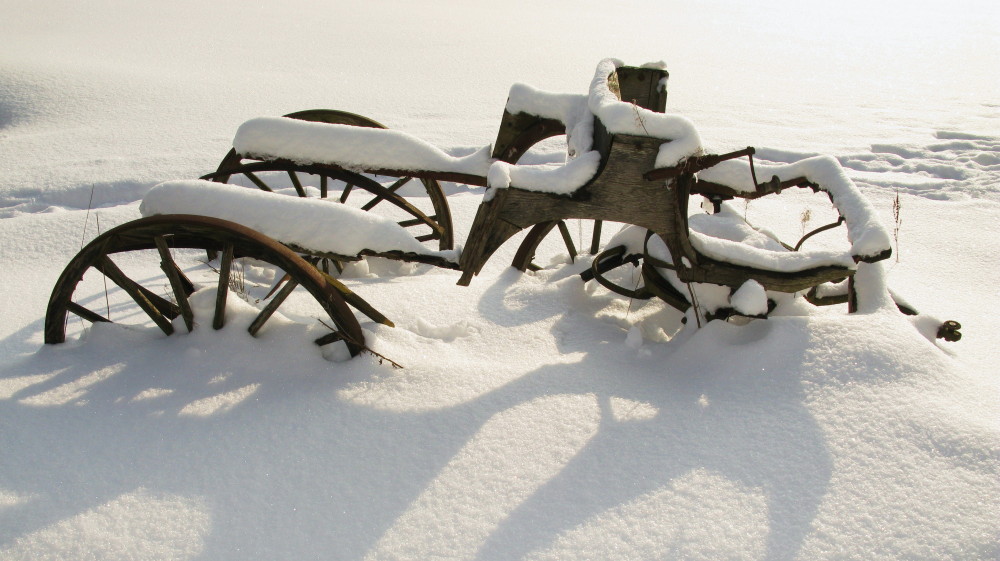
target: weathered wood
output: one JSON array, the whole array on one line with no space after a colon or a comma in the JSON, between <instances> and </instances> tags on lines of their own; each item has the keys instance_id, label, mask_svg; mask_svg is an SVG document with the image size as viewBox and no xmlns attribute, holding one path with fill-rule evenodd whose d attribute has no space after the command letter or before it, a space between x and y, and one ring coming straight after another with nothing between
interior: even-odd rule
<instances>
[{"instance_id":1,"label":"weathered wood","mask_svg":"<svg viewBox=\"0 0 1000 561\"><path fill-rule=\"evenodd\" d=\"M244 174L247 177L260 189L268 192L272 192L272 188L264 182L251 171L245 171Z\"/></svg>"},{"instance_id":2,"label":"weathered wood","mask_svg":"<svg viewBox=\"0 0 1000 561\"><path fill-rule=\"evenodd\" d=\"M666 234L673 234L675 225L667 219L674 204L669 189L661 182L648 181L642 178L642 171L652 169L662 139L627 135L616 135L612 138L599 136L595 141L600 150L604 144L608 154L598 175L570 196L524 190L514 187L496 190L494 197L480 206L462 257L462 269L465 273L459 284L467 283L502 243L522 229L546 222L572 219L607 220L637 225ZM595 126L596 131L602 130L603 126Z\"/></svg>"},{"instance_id":3,"label":"weathered wood","mask_svg":"<svg viewBox=\"0 0 1000 561\"><path fill-rule=\"evenodd\" d=\"M646 67L631 67L623 66L618 68L609 81L609 86L617 93L622 101L634 103L638 106L654 111L661 112L665 110L667 98L666 80L669 76L666 70Z\"/></svg>"},{"instance_id":4,"label":"weathered wood","mask_svg":"<svg viewBox=\"0 0 1000 561\"><path fill-rule=\"evenodd\" d=\"M171 335L174 331L170 320L164 314L160 309L168 309L170 303L152 293L125 275L106 255L105 256L99 260L99 270L132 298L136 303L166 335ZM158 300L157 304L153 303Z\"/></svg>"},{"instance_id":5,"label":"weathered wood","mask_svg":"<svg viewBox=\"0 0 1000 561\"><path fill-rule=\"evenodd\" d=\"M642 175L652 168L662 139L622 134L611 136L608 141L608 154L599 174L570 197L513 188L498 190L492 200L483 203L479 210L462 257L463 276L459 284L468 283L494 251L518 230L546 222L570 219L608 220L641 226L658 234L668 246L679 278L684 282L702 282L738 287L751 277L769 290L792 292L807 289L819 283L852 275L854 270L843 267L818 267L794 273L771 271L740 266L714 260L697 252L690 243L687 220L687 206L694 179L692 174L684 173L665 182L647 180Z\"/></svg>"},{"instance_id":6,"label":"weathered wood","mask_svg":"<svg viewBox=\"0 0 1000 561\"><path fill-rule=\"evenodd\" d=\"M224 326L225 322L226 305L228 300L230 276L234 255L235 247L233 243L228 242L224 245L223 254L220 263L216 302L213 318L213 329L218 330Z\"/></svg>"},{"instance_id":7,"label":"weathered wood","mask_svg":"<svg viewBox=\"0 0 1000 561\"><path fill-rule=\"evenodd\" d=\"M566 132L564 123L555 119L540 117L526 113L518 113L512 114L505 109L493 148L492 157L499 160L515 164L523 154L533 145L545 139L567 133Z\"/></svg>"},{"instance_id":8,"label":"weathered wood","mask_svg":"<svg viewBox=\"0 0 1000 561\"><path fill-rule=\"evenodd\" d=\"M557 226L564 243L569 253L571 262L575 262L577 256L577 252L572 237L564 220L557 221Z\"/></svg>"},{"instance_id":9,"label":"weathered wood","mask_svg":"<svg viewBox=\"0 0 1000 561\"><path fill-rule=\"evenodd\" d=\"M106 254L108 245L112 240L108 237L99 237L89 244L65 267L53 288L46 310L44 329L44 343L49 344L58 344L65 341L65 331L68 312L74 304L73 295L77 286L95 259Z\"/></svg>"},{"instance_id":10,"label":"weathered wood","mask_svg":"<svg viewBox=\"0 0 1000 561\"><path fill-rule=\"evenodd\" d=\"M336 342L343 340L343 336L340 332L334 331L315 339L314 343L318 346L324 346Z\"/></svg>"},{"instance_id":11,"label":"weathered wood","mask_svg":"<svg viewBox=\"0 0 1000 561\"><path fill-rule=\"evenodd\" d=\"M193 314L188 299L189 295L179 273L179 269L171 256L169 249L164 236L155 236L154 240L161 258L161 267L168 279L186 327L189 333L193 330Z\"/></svg>"},{"instance_id":12,"label":"weathered wood","mask_svg":"<svg viewBox=\"0 0 1000 561\"><path fill-rule=\"evenodd\" d=\"M84 274L91 268L117 276L107 256L137 251L156 250L155 236L168 236L172 248L179 249L220 250L228 247L231 258L248 257L268 263L289 273L311 296L321 306L342 336L352 356L364 349L364 335L353 313L337 290L324 280L320 272L289 248L260 233L235 223L209 217L186 215L160 215L140 219L121 225L102 234L85 246L67 265L53 289L46 312L45 323L45 343L60 343L66 339L66 315L74 310L73 295ZM160 312L176 317L180 313L180 309L121 275L119 280L133 288L135 293L152 302ZM228 295L228 282L223 282L224 293Z\"/></svg>"},{"instance_id":13,"label":"weathered wood","mask_svg":"<svg viewBox=\"0 0 1000 561\"><path fill-rule=\"evenodd\" d=\"M338 280L328 275L324 274L328 283L338 290L345 300L349 304L363 314L377 323L391 327L395 327L394 323L365 300Z\"/></svg>"},{"instance_id":14,"label":"weathered wood","mask_svg":"<svg viewBox=\"0 0 1000 561\"><path fill-rule=\"evenodd\" d=\"M307 196L306 192L297 175L294 170L288 170L287 173L289 177L298 196L303 198Z\"/></svg>"},{"instance_id":15,"label":"weathered wood","mask_svg":"<svg viewBox=\"0 0 1000 561\"><path fill-rule=\"evenodd\" d=\"M512 262L511 266L523 272L529 269L536 270L540 267L533 266L532 262L539 244L556 226L556 221L548 221L550 222L539 223L532 227L519 247Z\"/></svg>"},{"instance_id":16,"label":"weathered wood","mask_svg":"<svg viewBox=\"0 0 1000 561\"><path fill-rule=\"evenodd\" d=\"M404 185L412 179L411 177L403 177L396 180L390 187L386 188L386 194L394 194ZM360 208L364 211L369 211L381 202L385 200L386 195L379 194Z\"/></svg>"},{"instance_id":17,"label":"weathered wood","mask_svg":"<svg viewBox=\"0 0 1000 561\"><path fill-rule=\"evenodd\" d=\"M111 320L84 307L74 302L69 302L67 305L67 309L71 312L80 317L93 323L104 322L111 322Z\"/></svg>"},{"instance_id":18,"label":"weathered wood","mask_svg":"<svg viewBox=\"0 0 1000 561\"><path fill-rule=\"evenodd\" d=\"M171 320L180 314L180 308L175 304L140 285L128 277L106 256L101 257L90 265L113 281L117 285L124 290L119 281L127 286L132 290L136 291L161 314Z\"/></svg>"},{"instance_id":19,"label":"weathered wood","mask_svg":"<svg viewBox=\"0 0 1000 561\"><path fill-rule=\"evenodd\" d=\"M340 203L346 203L352 191L353 191L354 185L350 183L347 183L342 191L341 196L339 200ZM328 176L324 175L322 177L326 178Z\"/></svg>"},{"instance_id":20,"label":"weathered wood","mask_svg":"<svg viewBox=\"0 0 1000 561\"><path fill-rule=\"evenodd\" d=\"M294 290L299 284L293 279L289 279L278 293L274 295L249 326L248 331L252 336L256 335L266 322Z\"/></svg>"},{"instance_id":21,"label":"weathered wood","mask_svg":"<svg viewBox=\"0 0 1000 561\"><path fill-rule=\"evenodd\" d=\"M592 255L596 255L599 251L600 245L603 220L595 220L593 227L592 239L589 253Z\"/></svg>"}]
</instances>

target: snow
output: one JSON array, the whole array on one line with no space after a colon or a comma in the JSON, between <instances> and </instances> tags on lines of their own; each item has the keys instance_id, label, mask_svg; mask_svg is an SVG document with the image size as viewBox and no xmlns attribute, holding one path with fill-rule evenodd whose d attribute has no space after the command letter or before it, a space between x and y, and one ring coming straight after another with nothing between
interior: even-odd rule
<instances>
[{"instance_id":1,"label":"snow","mask_svg":"<svg viewBox=\"0 0 1000 561\"><path fill-rule=\"evenodd\" d=\"M401 131L312 122L282 117L258 117L241 124L233 141L234 148L242 155L270 158L282 158L305 164L316 163L337 164L348 168L369 169L424 170L460 173L483 176L491 163L489 146L465 157L455 157L420 139Z\"/></svg>"},{"instance_id":2,"label":"snow","mask_svg":"<svg viewBox=\"0 0 1000 561\"><path fill-rule=\"evenodd\" d=\"M844 1L826 9L783 0L768 5L688 2L584 3L369 3L362 7L288 2L43 2L3 6L0 82L0 559L513 559L996 560L1000 554L1000 384L996 373L1000 269L1000 115L996 84L1000 36L996 3L959 0L948 4ZM244 331L260 306L231 296L224 329L209 329L211 290L196 293L196 327L170 337L125 310L120 291L109 286L107 307L119 325L69 326L69 343L42 346L43 309L62 267L96 234L139 217L139 200L161 181L195 178L216 168L241 121L320 106L365 114L461 160L493 139L512 82L578 94L587 91L596 62L610 55L632 64L664 58L671 73L668 111L688 118L717 153L754 145L759 158L778 166L830 153L892 233L897 192L902 217L890 260L858 267L860 314L782 301L769 320L681 326L681 314L656 301L629 301L578 279L590 256L569 263L557 235L543 242L537 262L560 265L527 275L508 269L517 239L505 245L470 287L456 287L456 272L374 259L348 268L340 280L391 317L396 329L361 320L369 346L405 366L399 371L367 354L351 359L311 344L322 330L307 299L293 295L255 339ZM770 232L792 242L802 234L801 210L811 208L817 225L836 217L824 196L795 190L727 210L761 227L755 247L768 248ZM962 321L964 338L956 344L928 340L925 316L904 318L887 302L887 286L932 316ZM445 182L461 244L483 191ZM120 259L137 279L163 282L158 259ZM193 281L210 289L217 276L194 255L178 254ZM80 285L82 303L105 310L101 276L88 274ZM809 239L809 251L844 251L845 227ZM534 165L563 165L565 146L546 146L524 158ZM247 263L247 284L271 286L267 270ZM577 247L589 246L589 223L569 222Z\"/></svg>"},{"instance_id":3,"label":"snow","mask_svg":"<svg viewBox=\"0 0 1000 561\"><path fill-rule=\"evenodd\" d=\"M731 303L733 307L738 313L750 316L759 316L766 315L768 306L766 292L763 286L759 283L751 279L747 281L734 292L731 297Z\"/></svg>"},{"instance_id":4,"label":"snow","mask_svg":"<svg viewBox=\"0 0 1000 561\"><path fill-rule=\"evenodd\" d=\"M759 181L767 181L775 176L784 181L802 176L829 194L834 205L845 219L849 238L852 242L851 254L858 257L873 257L891 248L890 235L882 225L872 206L861 194L852 180L847 176L839 162L831 156L816 156L785 165L754 164L754 169ZM731 187L740 192L753 192L755 188L749 160L727 160L699 173L699 178Z\"/></svg>"},{"instance_id":5,"label":"snow","mask_svg":"<svg viewBox=\"0 0 1000 561\"><path fill-rule=\"evenodd\" d=\"M672 166L701 151L701 140L693 124L684 117L651 111L621 100L609 88L608 79L622 62L614 59L605 59L599 63L587 97L570 94L552 94L521 84L515 84L509 93L506 109L513 113L522 112L559 120L566 125L568 160L561 164L539 165L520 165L490 159L491 148L487 146L465 156L455 157L419 138L401 131L312 122L280 117L258 117L241 124L232 143L236 151L248 157L285 159L304 164L321 163L361 170L421 170L485 176L489 187L501 189L514 185L522 189L559 194L571 194L592 179L600 166L600 154L592 149L594 118L598 118L610 133L650 136L667 140L660 148L656 161L656 167Z\"/></svg>"},{"instance_id":6,"label":"snow","mask_svg":"<svg viewBox=\"0 0 1000 561\"><path fill-rule=\"evenodd\" d=\"M295 197L277 197L260 190L235 188L230 185L201 180L180 180L161 183L150 190L142 200L139 209L142 216L166 214L190 214L218 218L247 226L281 242L318 252L332 253L344 256L355 256L366 250L377 252L397 251L442 257L457 262L458 254L454 251L432 251L418 241L408 232L391 219L346 205Z\"/></svg>"}]
</instances>

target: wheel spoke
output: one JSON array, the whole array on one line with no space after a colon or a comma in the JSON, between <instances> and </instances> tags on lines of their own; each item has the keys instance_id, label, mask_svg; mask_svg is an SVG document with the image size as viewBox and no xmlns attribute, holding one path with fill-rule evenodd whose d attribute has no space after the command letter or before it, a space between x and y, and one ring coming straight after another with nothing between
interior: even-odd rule
<instances>
[{"instance_id":1,"label":"wheel spoke","mask_svg":"<svg viewBox=\"0 0 1000 561\"><path fill-rule=\"evenodd\" d=\"M326 274L326 281L340 292L345 301L367 317L378 323L391 327L395 327L394 323L385 316L360 296L353 292L344 284Z\"/></svg>"},{"instance_id":2,"label":"wheel spoke","mask_svg":"<svg viewBox=\"0 0 1000 561\"><path fill-rule=\"evenodd\" d=\"M385 194L380 194L361 207L362 210L369 211L385 199L390 194L394 194L405 184L412 178L404 177L399 179L395 182L387 189Z\"/></svg>"},{"instance_id":3,"label":"wheel spoke","mask_svg":"<svg viewBox=\"0 0 1000 561\"><path fill-rule=\"evenodd\" d=\"M67 305L67 309L78 316L93 323L104 322L111 322L111 320L84 307L71 301Z\"/></svg>"},{"instance_id":4,"label":"wheel spoke","mask_svg":"<svg viewBox=\"0 0 1000 561\"><path fill-rule=\"evenodd\" d=\"M155 236L154 240L161 258L161 268L167 276L188 332L193 331L193 314L187 298L190 293L186 292L186 288L179 274L179 270L171 255L164 236Z\"/></svg>"},{"instance_id":5,"label":"wheel spoke","mask_svg":"<svg viewBox=\"0 0 1000 561\"><path fill-rule=\"evenodd\" d=\"M595 220L594 223L593 233L590 250L590 255L597 255L600 249L601 233L602 228L603 220Z\"/></svg>"},{"instance_id":6,"label":"wheel spoke","mask_svg":"<svg viewBox=\"0 0 1000 561\"><path fill-rule=\"evenodd\" d=\"M563 220L559 220L557 223L559 230L570 256L571 262L575 262L577 252L571 236L567 226Z\"/></svg>"},{"instance_id":7,"label":"wheel spoke","mask_svg":"<svg viewBox=\"0 0 1000 561\"><path fill-rule=\"evenodd\" d=\"M225 320L225 315L226 305L229 289L229 279L234 253L234 247L232 243L226 243L224 247L223 254L220 264L219 275L219 281L216 299L216 303L213 320L213 329L218 330L223 327Z\"/></svg>"},{"instance_id":8,"label":"wheel spoke","mask_svg":"<svg viewBox=\"0 0 1000 561\"><path fill-rule=\"evenodd\" d=\"M415 219L406 220L398 222L399 225L405 228L420 225L428 225L425 221L419 218L413 218ZM430 216L429 218L436 221L436 216Z\"/></svg>"},{"instance_id":9,"label":"wheel spoke","mask_svg":"<svg viewBox=\"0 0 1000 561\"><path fill-rule=\"evenodd\" d=\"M257 332L262 328L264 324L284 301L294 290L298 286L298 282L293 279L289 279L284 286L270 301L261 311L249 326L248 331L251 335L256 336Z\"/></svg>"},{"instance_id":10,"label":"wheel spoke","mask_svg":"<svg viewBox=\"0 0 1000 561\"><path fill-rule=\"evenodd\" d=\"M252 172L244 170L243 172L245 176L251 180L256 186L262 190L269 192L273 192L270 186L269 186Z\"/></svg>"},{"instance_id":11,"label":"wheel spoke","mask_svg":"<svg viewBox=\"0 0 1000 561\"><path fill-rule=\"evenodd\" d=\"M299 197L307 197L306 193L295 171L291 170L288 170L287 173Z\"/></svg>"},{"instance_id":12,"label":"wheel spoke","mask_svg":"<svg viewBox=\"0 0 1000 561\"><path fill-rule=\"evenodd\" d=\"M165 334L169 335L173 333L173 327L170 320L180 314L176 305L171 303L149 291L125 275L107 256L103 256L95 265L104 275L110 279L131 297L136 303ZM174 314L169 319L165 314ZM171 310L169 313L164 310Z\"/></svg>"},{"instance_id":13,"label":"wheel spoke","mask_svg":"<svg viewBox=\"0 0 1000 561\"><path fill-rule=\"evenodd\" d=\"M287 281L292 277L287 273L282 276L272 288L266 294L263 299L265 300L269 298Z\"/></svg>"},{"instance_id":14,"label":"wheel spoke","mask_svg":"<svg viewBox=\"0 0 1000 561\"><path fill-rule=\"evenodd\" d=\"M344 340L344 337L342 333L338 331L334 331L315 339L314 343L319 346L327 345L335 342Z\"/></svg>"},{"instance_id":15,"label":"wheel spoke","mask_svg":"<svg viewBox=\"0 0 1000 561\"><path fill-rule=\"evenodd\" d=\"M340 203L346 203L347 200L350 194L353 189L354 185L350 183L346 183L345 187L340 198Z\"/></svg>"}]
</instances>

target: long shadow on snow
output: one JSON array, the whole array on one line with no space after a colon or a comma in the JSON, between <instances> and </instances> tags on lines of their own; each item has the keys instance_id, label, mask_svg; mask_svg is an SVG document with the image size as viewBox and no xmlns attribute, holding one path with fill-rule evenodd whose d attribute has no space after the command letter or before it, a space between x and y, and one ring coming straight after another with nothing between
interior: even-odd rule
<instances>
[{"instance_id":1,"label":"long shadow on snow","mask_svg":"<svg viewBox=\"0 0 1000 561\"><path fill-rule=\"evenodd\" d=\"M578 310L564 315L552 328L564 353L582 352L581 363L545 366L507 385L456 406L425 412L385 412L343 401L336 393L347 384L370 381L382 371L363 358L344 364L306 365L278 372L258 367L254 352L242 358L226 346L193 348L180 336L142 345L127 338L105 346L106 354L78 353L71 347L47 349L0 372L0 378L40 376L0 402L4 464L0 487L34 499L0 510L0 546L140 489L204 499L213 519L210 533L202 537L204 558L316 556L359 559L372 550L488 421L498 414L538 398L563 395L594 395L601 409L597 433L556 474L505 515L477 550L479 559L513 559L556 546L580 524L594 523L700 469L767 497L767 559L792 559L802 543L829 481L832 464L819 429L806 406L802 380L808 367L809 329L805 318L778 318L741 328L712 323L681 345L648 345L646 358L621 343L622 331ZM492 308L499 318L516 324L554 315L553 293L536 292L520 310ZM656 413L639 419L618 419L614 402L620 399L646 404ZM659 537L666 551L698 546L684 541L681 534ZM512 284L503 278L480 305L488 310ZM248 388L253 390L213 410L211 404ZM202 415L182 413L198 403L210 410ZM596 325L599 333L576 334L573 330ZM46 398L58 405L31 405Z\"/></svg>"},{"instance_id":2,"label":"long shadow on snow","mask_svg":"<svg viewBox=\"0 0 1000 561\"><path fill-rule=\"evenodd\" d=\"M24 380L0 405L2 459L0 489L28 499L0 510L0 552L25 537L98 508L136 490L203 499L212 517L210 534L187 537L204 541L203 558L245 558L247 551L265 558L315 557L360 558L484 420L465 411L423 415L387 413L344 403L335 394L346 383L371 377L372 363L362 358L346 365L309 361L298 373L293 365L281 371L255 368L255 353L239 358L224 345L193 350L180 336L151 341L147 333L121 339L116 342L99 341L106 352L99 356L71 346L49 347L0 371L0 378ZM245 397L238 396L245 388L254 388Z\"/></svg>"},{"instance_id":3,"label":"long shadow on snow","mask_svg":"<svg viewBox=\"0 0 1000 561\"><path fill-rule=\"evenodd\" d=\"M635 352L621 344L605 343L602 348L563 348L565 352L589 350L580 364L547 366L484 398L492 410L509 406L504 396L556 395L563 393L595 393L601 408L599 431L556 476L510 513L478 551L478 559L515 559L552 546L555 540L581 524L595 520L661 489L695 470L705 470L767 496L767 550L765 559L793 559L807 534L829 480L833 466L821 432L805 404L801 381L805 357L785 350L805 348L809 333L802 318L784 318L740 328L716 322L701 330L673 353L661 345L646 360L636 360ZM611 402L617 398L650 405L658 412L652 418L617 421ZM696 545L684 543L682 531L670 537L654 528L633 528L636 534L653 535L662 540L663 554ZM696 519L676 522L680 528L710 522Z\"/></svg>"}]
</instances>

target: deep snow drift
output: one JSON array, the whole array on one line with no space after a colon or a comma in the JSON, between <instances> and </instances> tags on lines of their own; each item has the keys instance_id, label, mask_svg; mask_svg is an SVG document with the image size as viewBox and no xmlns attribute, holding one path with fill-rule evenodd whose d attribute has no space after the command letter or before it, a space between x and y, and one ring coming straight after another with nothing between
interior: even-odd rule
<instances>
[{"instance_id":1,"label":"deep snow drift","mask_svg":"<svg viewBox=\"0 0 1000 561\"><path fill-rule=\"evenodd\" d=\"M720 3L638 2L622 5L559 2L492 5L379 3L359 9L294 1L277 4L46 2L6 7L0 26L0 295L0 559L996 559L1000 554L1000 387L995 333L1000 329L1000 108L996 79L1000 42L994 3L961 1L934 8L894 2L804 8L798 1L761 8ZM511 83L524 82L547 91L585 93L597 61L609 55L635 64L664 58L671 73L669 108L692 119L705 143L720 151L756 145L763 160L787 164L822 153L833 155L870 201L893 237L895 256L881 264L890 285L923 311L964 324L960 343L930 342L924 325L877 304L861 315L793 305L777 318L740 325L716 322L677 333L679 314L659 302L631 302L575 277L590 258L566 265L556 239L541 250L553 267L523 275L506 268L516 243L508 243L468 288L456 287L456 272L375 260L350 266L342 280L390 316L397 328L362 322L373 348L406 366L399 371L367 354L341 362L310 344L316 325L307 301L292 300L255 340L244 333L255 307L239 298L230 299L230 322L221 332L210 329L211 291L195 294L196 330L166 338L154 327L70 326L71 343L42 347L42 321L49 292L65 263L98 232L139 217L140 198L160 181L194 178L215 168L244 120L318 106L362 113L461 157L492 140ZM796 191L733 210L791 241L829 216L830 207ZM446 183L461 244L483 190ZM85 302L127 323L120 294L87 277ZM192 255L186 263L194 280L211 286L215 274ZM161 276L156 262L126 263L150 279ZM247 282L269 285L268 272L247 266ZM558 161L554 146L532 156L541 164ZM584 248L588 225L573 223L570 230Z\"/></svg>"}]
</instances>

